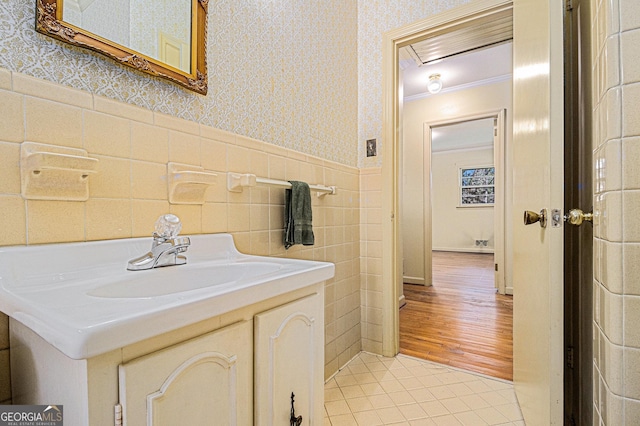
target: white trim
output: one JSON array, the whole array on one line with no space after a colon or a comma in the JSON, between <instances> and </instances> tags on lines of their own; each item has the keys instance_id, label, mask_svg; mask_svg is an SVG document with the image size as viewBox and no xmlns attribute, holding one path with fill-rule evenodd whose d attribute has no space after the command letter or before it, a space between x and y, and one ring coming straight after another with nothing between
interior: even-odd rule
<instances>
[{"instance_id":1,"label":"white trim","mask_svg":"<svg viewBox=\"0 0 640 426\"><path fill-rule=\"evenodd\" d=\"M407 304L406 299L404 294L403 294L399 297L399 301L398 303L400 308L404 307Z\"/></svg>"},{"instance_id":2,"label":"white trim","mask_svg":"<svg viewBox=\"0 0 640 426\"><path fill-rule=\"evenodd\" d=\"M432 247L432 251L455 252L465 253L484 254L494 254L495 250L492 248L486 248L482 247L478 248L474 246L474 247L463 248L443 247Z\"/></svg>"},{"instance_id":3,"label":"white trim","mask_svg":"<svg viewBox=\"0 0 640 426\"><path fill-rule=\"evenodd\" d=\"M432 154L434 155L451 153L464 152L468 152L484 150L493 149L494 147L494 142L492 141L485 144L486 145L461 148L457 148L442 150L432 150Z\"/></svg>"},{"instance_id":4,"label":"white trim","mask_svg":"<svg viewBox=\"0 0 640 426\"><path fill-rule=\"evenodd\" d=\"M444 87L441 91L436 94L432 94L428 92L421 93L416 95L406 96L403 98L405 102L408 102L422 99L442 94L451 93L459 91L466 90L473 88L487 85L501 83L499 82L509 81L513 79L513 75L511 74L507 74L486 79L463 84L456 86L448 87Z\"/></svg>"},{"instance_id":5,"label":"white trim","mask_svg":"<svg viewBox=\"0 0 640 426\"><path fill-rule=\"evenodd\" d=\"M421 285L425 285L425 281L424 278L417 277L403 276L403 283ZM401 298L405 296L403 295L402 294Z\"/></svg>"},{"instance_id":6,"label":"white trim","mask_svg":"<svg viewBox=\"0 0 640 426\"><path fill-rule=\"evenodd\" d=\"M486 203L482 204L459 204L455 207L458 208L484 208L491 208L495 207L495 203Z\"/></svg>"},{"instance_id":7,"label":"white trim","mask_svg":"<svg viewBox=\"0 0 640 426\"><path fill-rule=\"evenodd\" d=\"M493 208L494 224L494 246L493 251L495 258L494 262L499 265L494 277L497 290L504 295L506 291L506 276L505 272L508 268L505 253L507 241L505 236L506 220L505 209L507 208L505 203L506 195L505 169L507 165L505 154L506 132L505 120L506 110L504 108L497 110L493 110L470 115L460 116L437 122L424 123L424 181L431 183L431 167L426 167L432 163L431 156L431 128L486 118L494 118L496 130L493 145L493 152L494 164L487 167L495 167L494 192L494 204L458 205L457 208ZM424 255L425 283L430 285L432 281L432 261L431 210L432 206L430 190L425 189L424 206L424 214L425 218L424 231L425 251ZM431 188L431 185L425 185L425 188ZM458 171L458 180L460 176Z\"/></svg>"},{"instance_id":8,"label":"white trim","mask_svg":"<svg viewBox=\"0 0 640 426\"><path fill-rule=\"evenodd\" d=\"M425 281L425 285L433 285L432 247L433 239L433 223L432 188L433 184L432 171L432 147L433 143L432 138L432 125L429 123L423 123L423 217L424 248L423 257L423 265Z\"/></svg>"}]
</instances>

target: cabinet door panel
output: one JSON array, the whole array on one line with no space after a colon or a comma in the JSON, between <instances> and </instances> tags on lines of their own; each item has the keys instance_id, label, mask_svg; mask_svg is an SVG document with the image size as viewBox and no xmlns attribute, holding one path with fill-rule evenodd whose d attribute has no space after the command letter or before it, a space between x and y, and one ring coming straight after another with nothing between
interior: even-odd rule
<instances>
[{"instance_id":1,"label":"cabinet door panel","mask_svg":"<svg viewBox=\"0 0 640 426\"><path fill-rule=\"evenodd\" d=\"M255 425L278 425L289 424L291 405L291 393L295 393L295 405L296 415L302 415L304 425L320 425L323 420L322 404L323 400L323 364L324 360L323 311L323 298L321 294L315 294L254 316L255 365Z\"/></svg>"},{"instance_id":2,"label":"cabinet door panel","mask_svg":"<svg viewBox=\"0 0 640 426\"><path fill-rule=\"evenodd\" d=\"M200 425L248 425L252 422L250 410L245 409L252 405L252 331L250 322L242 322L134 360L119 367L120 393L125 425L174 426L179 424Z\"/></svg>"}]
</instances>

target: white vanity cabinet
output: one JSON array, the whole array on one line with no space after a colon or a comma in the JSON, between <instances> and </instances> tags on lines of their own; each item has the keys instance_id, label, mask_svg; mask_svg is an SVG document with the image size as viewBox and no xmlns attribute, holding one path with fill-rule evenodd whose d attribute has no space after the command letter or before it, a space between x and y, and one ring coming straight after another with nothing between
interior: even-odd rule
<instances>
[{"instance_id":1,"label":"white vanity cabinet","mask_svg":"<svg viewBox=\"0 0 640 426\"><path fill-rule=\"evenodd\" d=\"M320 425L323 420L323 296L317 292L307 296L256 314L252 321L243 321L190 340L135 359L119 366L119 390L124 426L146 425L151 426L200 425L288 425L291 413L291 393L295 393L295 414L303 419L302 425Z\"/></svg>"},{"instance_id":2,"label":"white vanity cabinet","mask_svg":"<svg viewBox=\"0 0 640 426\"><path fill-rule=\"evenodd\" d=\"M119 366L119 388L124 426L146 425L163 426L188 425L251 425L251 411L246 409L252 405L253 360L250 322L244 321L130 361Z\"/></svg>"},{"instance_id":3,"label":"white vanity cabinet","mask_svg":"<svg viewBox=\"0 0 640 426\"><path fill-rule=\"evenodd\" d=\"M65 426L174 426L179 425L210 426L288 425L291 411L291 392L295 393L295 413L302 416L304 426L323 425L324 307L324 283L320 282L189 326L94 357L77 360L67 357L27 327L11 318L11 359L14 404L63 404Z\"/></svg>"},{"instance_id":4,"label":"white vanity cabinet","mask_svg":"<svg viewBox=\"0 0 640 426\"><path fill-rule=\"evenodd\" d=\"M324 281L334 277L335 265L325 262L247 255L237 251L231 234L191 235L187 265L136 272L127 271L124 261L149 250L149 238L18 247L0 247L0 310L10 316L10 354L12 396L14 405L63 405L65 426L224 425L250 426L254 424L279 426L289 424L292 391L296 395L295 406L304 426L320 425L323 419L324 309Z\"/></svg>"},{"instance_id":5,"label":"white vanity cabinet","mask_svg":"<svg viewBox=\"0 0 640 426\"><path fill-rule=\"evenodd\" d=\"M255 391L254 395L255 417L255 425L259 426L288 425L291 413L291 394L295 393L295 417L302 416L302 425L321 425L323 421L323 370L324 349L323 302L318 293L256 315L254 320L255 334Z\"/></svg>"}]
</instances>

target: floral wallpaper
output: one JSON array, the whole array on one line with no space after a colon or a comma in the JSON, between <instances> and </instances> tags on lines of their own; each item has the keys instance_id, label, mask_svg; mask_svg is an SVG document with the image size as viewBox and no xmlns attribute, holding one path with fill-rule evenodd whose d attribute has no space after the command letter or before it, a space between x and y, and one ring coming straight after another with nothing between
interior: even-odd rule
<instances>
[{"instance_id":1,"label":"floral wallpaper","mask_svg":"<svg viewBox=\"0 0 640 426\"><path fill-rule=\"evenodd\" d=\"M239 134L315 156L353 166L357 164L358 77L357 56L357 2L337 0L275 0L271 1L219 0L209 2L208 49L209 92L207 96L198 95L172 84L121 66L103 56L69 46L34 31L36 0L0 0L0 14L4 23L0 28L0 67L29 75Z\"/></svg>"},{"instance_id":2,"label":"floral wallpaper","mask_svg":"<svg viewBox=\"0 0 640 426\"><path fill-rule=\"evenodd\" d=\"M382 42L384 33L463 4L468 3L472 0L434 0L422 1L400 0L374 1L358 0L358 83L359 87L358 96L358 167L380 167L382 163L381 153L383 148L382 133ZM377 139L378 145L378 157L366 157L366 143L367 139Z\"/></svg>"}]
</instances>

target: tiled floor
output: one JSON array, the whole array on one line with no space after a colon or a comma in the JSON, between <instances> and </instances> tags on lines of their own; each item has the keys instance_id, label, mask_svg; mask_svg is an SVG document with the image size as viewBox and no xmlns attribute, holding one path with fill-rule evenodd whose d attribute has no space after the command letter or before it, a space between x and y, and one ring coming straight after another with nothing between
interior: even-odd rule
<instances>
[{"instance_id":1,"label":"tiled floor","mask_svg":"<svg viewBox=\"0 0 640 426\"><path fill-rule=\"evenodd\" d=\"M402 355L388 358L362 352L325 384L325 426L426 425L524 425L512 383L447 367L439 364Z\"/></svg>"}]
</instances>

